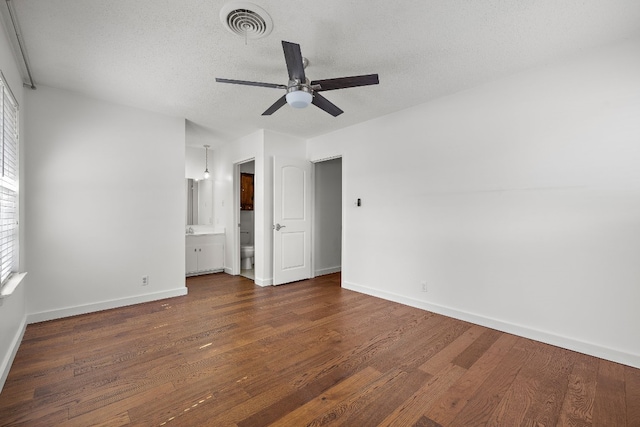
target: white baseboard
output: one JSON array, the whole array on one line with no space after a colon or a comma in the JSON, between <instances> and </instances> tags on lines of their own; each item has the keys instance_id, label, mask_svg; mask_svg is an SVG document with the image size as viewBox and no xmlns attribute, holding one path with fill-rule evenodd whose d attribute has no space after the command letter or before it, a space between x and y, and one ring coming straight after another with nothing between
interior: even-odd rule
<instances>
[{"instance_id":1,"label":"white baseboard","mask_svg":"<svg viewBox=\"0 0 640 427\"><path fill-rule=\"evenodd\" d=\"M19 347L21 343L26 329L27 323L27 318L25 315L22 320L21 324L12 341L9 348L4 355L4 357L0 366L0 391L2 390Z\"/></svg>"},{"instance_id":2,"label":"white baseboard","mask_svg":"<svg viewBox=\"0 0 640 427\"><path fill-rule=\"evenodd\" d=\"M336 273L341 271L341 266L335 266L335 267L319 269L315 271L315 277L329 274Z\"/></svg>"},{"instance_id":3,"label":"white baseboard","mask_svg":"<svg viewBox=\"0 0 640 427\"><path fill-rule=\"evenodd\" d=\"M186 287L182 287L167 291L155 292L142 295L100 302L54 310L28 314L27 319L28 324L36 323L51 320L83 314L121 307L169 298L186 295L188 291Z\"/></svg>"},{"instance_id":4,"label":"white baseboard","mask_svg":"<svg viewBox=\"0 0 640 427\"><path fill-rule=\"evenodd\" d=\"M257 285L262 287L269 286L273 285L273 279L264 279L256 278L254 282Z\"/></svg>"},{"instance_id":5,"label":"white baseboard","mask_svg":"<svg viewBox=\"0 0 640 427\"><path fill-rule=\"evenodd\" d=\"M219 269L208 270L195 272L191 273L187 273L186 272L185 277L192 277L201 275L205 275L217 273L224 272L227 270L223 268L219 268Z\"/></svg>"},{"instance_id":6,"label":"white baseboard","mask_svg":"<svg viewBox=\"0 0 640 427\"><path fill-rule=\"evenodd\" d=\"M410 306L472 323L556 346L630 366L640 369L640 355L633 354L614 349L535 329L455 309L376 289L344 281L341 287L351 290L373 296Z\"/></svg>"}]
</instances>

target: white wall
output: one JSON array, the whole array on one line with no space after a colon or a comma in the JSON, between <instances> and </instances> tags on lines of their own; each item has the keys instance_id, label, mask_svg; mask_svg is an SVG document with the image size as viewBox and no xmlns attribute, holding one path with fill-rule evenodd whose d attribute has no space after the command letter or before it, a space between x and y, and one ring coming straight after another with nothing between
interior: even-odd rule
<instances>
[{"instance_id":1,"label":"white wall","mask_svg":"<svg viewBox=\"0 0 640 427\"><path fill-rule=\"evenodd\" d=\"M205 162L205 152L204 148L200 148L187 146L185 149L185 178L197 179L200 180L204 178ZM208 156L210 166L213 162L213 151L209 150ZM209 169L211 172L211 167Z\"/></svg>"},{"instance_id":2,"label":"white wall","mask_svg":"<svg viewBox=\"0 0 640 427\"><path fill-rule=\"evenodd\" d=\"M263 234L262 222L264 199L264 181L259 178L263 173L263 154L264 150L263 137L263 131L260 130L216 149L214 153L214 165L211 171L214 182L214 225L225 229L226 238L225 247L225 272L232 273L234 269L234 252L237 247L239 257L239 240L237 220L234 216L235 207L234 200L234 191L239 191L239 187L234 189L234 165L248 160L255 159L254 191L255 239L258 233ZM256 283L263 284L264 276L264 263L262 254L264 250L263 241L254 241L255 255L255 268ZM239 274L239 258L236 266Z\"/></svg>"},{"instance_id":3,"label":"white wall","mask_svg":"<svg viewBox=\"0 0 640 427\"><path fill-rule=\"evenodd\" d=\"M25 290L31 277L26 276L22 283L9 298L0 301L0 391L4 384L14 357L22 338L26 325ZM20 107L19 115L20 123L20 151L19 155L20 165L20 227L19 231L20 247L20 262L19 271L27 270L26 247L24 240L25 233L24 208L23 210L25 193L24 188L25 178L24 153L27 142L24 137L24 123L25 117L23 95L24 89L18 66L11 49L8 39L4 30L4 21L0 20L0 60L0 69L18 102Z\"/></svg>"},{"instance_id":4,"label":"white wall","mask_svg":"<svg viewBox=\"0 0 640 427\"><path fill-rule=\"evenodd\" d=\"M185 178L189 178L200 181L199 192L204 192L204 196L199 204L199 208L198 224L191 224L191 227L197 232L210 232L219 231L213 223L213 176L212 169L214 164L213 159L214 151L210 148L207 155L208 163L205 157L205 149L201 147L185 146ZM192 123L185 128L185 137L187 145L195 140L199 142L206 142L206 132L200 128L195 127ZM203 185L205 166L208 166L211 175ZM187 207L185 203L184 209L185 213L185 224L186 218ZM185 181L185 191L189 190ZM212 140L214 135L209 135Z\"/></svg>"},{"instance_id":5,"label":"white wall","mask_svg":"<svg viewBox=\"0 0 640 427\"><path fill-rule=\"evenodd\" d=\"M392 115L309 140L308 151L311 160L343 155L344 204L343 286L399 301L635 366L640 367L640 199L640 39L530 71ZM364 205L358 209L349 202L361 197ZM428 282L428 293L420 292L422 280Z\"/></svg>"},{"instance_id":6,"label":"white wall","mask_svg":"<svg viewBox=\"0 0 640 427\"><path fill-rule=\"evenodd\" d=\"M26 159L28 179L26 185L26 238L29 262L29 284L27 300L30 321L37 321L156 299L185 294L184 233L185 120L106 103L61 90L40 86L26 95ZM141 278L149 275L149 286L141 287Z\"/></svg>"},{"instance_id":7,"label":"white wall","mask_svg":"<svg viewBox=\"0 0 640 427\"><path fill-rule=\"evenodd\" d=\"M338 158L316 163L314 167L314 238L313 244L314 270L316 276L341 271L342 208L342 159Z\"/></svg>"},{"instance_id":8,"label":"white wall","mask_svg":"<svg viewBox=\"0 0 640 427\"><path fill-rule=\"evenodd\" d=\"M240 169L241 173L247 173L254 174L255 172L255 162L251 161L249 162L247 162L240 165Z\"/></svg>"},{"instance_id":9,"label":"white wall","mask_svg":"<svg viewBox=\"0 0 640 427\"><path fill-rule=\"evenodd\" d=\"M273 156L281 156L306 158L306 145L304 140L268 130L261 130L216 149L214 169L215 178L214 195L214 215L216 223L224 224L227 231L226 252L226 261L227 272L233 272L233 253L238 246L239 237L236 232L238 219L234 218L234 191L240 191L233 185L234 164L253 159L255 163L254 186L254 208L255 230L254 236L255 262L254 268L255 283L261 286L271 285L273 281L273 258L272 254L273 240L272 228L273 222Z\"/></svg>"}]
</instances>

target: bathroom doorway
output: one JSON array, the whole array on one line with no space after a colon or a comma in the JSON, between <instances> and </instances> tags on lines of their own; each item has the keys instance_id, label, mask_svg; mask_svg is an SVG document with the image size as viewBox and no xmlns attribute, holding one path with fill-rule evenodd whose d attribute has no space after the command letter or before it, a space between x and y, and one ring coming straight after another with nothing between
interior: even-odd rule
<instances>
[{"instance_id":1,"label":"bathroom doorway","mask_svg":"<svg viewBox=\"0 0 640 427\"><path fill-rule=\"evenodd\" d=\"M240 219L239 223L240 235L240 243L239 247L240 253L240 275L255 281L255 222L254 199L254 185L255 161L252 160L239 165L240 177L239 193L240 207Z\"/></svg>"},{"instance_id":2,"label":"bathroom doorway","mask_svg":"<svg viewBox=\"0 0 640 427\"><path fill-rule=\"evenodd\" d=\"M342 220L343 216L342 195L342 158L338 157L314 163L314 169L313 244L312 253L313 277L339 272L342 268Z\"/></svg>"}]
</instances>

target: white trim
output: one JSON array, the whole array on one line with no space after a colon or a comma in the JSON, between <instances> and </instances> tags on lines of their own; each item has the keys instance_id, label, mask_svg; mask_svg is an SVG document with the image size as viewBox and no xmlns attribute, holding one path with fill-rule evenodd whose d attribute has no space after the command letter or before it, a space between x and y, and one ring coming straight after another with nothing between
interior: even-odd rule
<instances>
[{"instance_id":1,"label":"white trim","mask_svg":"<svg viewBox=\"0 0 640 427\"><path fill-rule=\"evenodd\" d=\"M231 249L232 253L232 258L231 275L241 275L241 263L240 248L241 244L240 231L240 222L241 211L240 206L241 176L241 165L247 163L254 162L254 169L256 166L256 158L253 156L242 160L238 160L233 163L233 180L232 184L233 190L233 204L234 208L233 215L234 220ZM254 199L254 214L256 210L255 201L255 196ZM256 248L255 241L255 230L254 233L254 248ZM255 213L254 215L254 231L255 229ZM254 193L255 191L255 181L254 183Z\"/></svg>"},{"instance_id":2,"label":"white trim","mask_svg":"<svg viewBox=\"0 0 640 427\"><path fill-rule=\"evenodd\" d=\"M273 285L273 278L267 279L262 279L256 278L254 281L255 284L262 287L269 286Z\"/></svg>"},{"instance_id":3,"label":"white trim","mask_svg":"<svg viewBox=\"0 0 640 427\"><path fill-rule=\"evenodd\" d=\"M187 273L186 272L185 277L190 277L202 275L213 274L218 273L225 272L225 268L215 268L217 269L208 270L204 270L195 272Z\"/></svg>"},{"instance_id":4,"label":"white trim","mask_svg":"<svg viewBox=\"0 0 640 427\"><path fill-rule=\"evenodd\" d=\"M26 275L28 273L25 272L21 273L13 273L2 287L0 287L0 301L5 298L11 295L20 284Z\"/></svg>"},{"instance_id":5,"label":"white trim","mask_svg":"<svg viewBox=\"0 0 640 427\"><path fill-rule=\"evenodd\" d=\"M105 301L60 309L28 314L27 321L30 324L83 314L143 303L181 296L186 295L188 291L186 287L182 287L173 290L157 292L136 296Z\"/></svg>"},{"instance_id":6,"label":"white trim","mask_svg":"<svg viewBox=\"0 0 640 427\"><path fill-rule=\"evenodd\" d=\"M334 267L327 268L316 270L315 273L315 277L334 273L341 272L341 266L336 266Z\"/></svg>"},{"instance_id":7,"label":"white trim","mask_svg":"<svg viewBox=\"0 0 640 427\"><path fill-rule=\"evenodd\" d=\"M309 160L313 163L318 163L332 160L340 158L344 157L343 156L343 154L338 154L334 155L322 158L311 160Z\"/></svg>"},{"instance_id":8,"label":"white trim","mask_svg":"<svg viewBox=\"0 0 640 427\"><path fill-rule=\"evenodd\" d=\"M633 354L587 342L582 341L548 332L534 329L521 325L511 323L492 318L447 307L372 288L344 281L341 286L346 289L377 297L439 314L487 327L574 351L634 367L640 369L640 355Z\"/></svg>"},{"instance_id":9,"label":"white trim","mask_svg":"<svg viewBox=\"0 0 640 427\"><path fill-rule=\"evenodd\" d=\"M2 389L8 376L9 372L25 333L27 324L27 319L25 315L22 320L21 324L10 345L10 347L6 353L1 365L0 366L0 393Z\"/></svg>"},{"instance_id":10,"label":"white trim","mask_svg":"<svg viewBox=\"0 0 640 427\"><path fill-rule=\"evenodd\" d=\"M310 188L310 210L309 215L311 223L310 238L310 279L316 278L315 261L316 255L315 251L316 229L316 217L315 213L316 205L316 163L311 162L310 179L311 183Z\"/></svg>"},{"instance_id":11,"label":"white trim","mask_svg":"<svg viewBox=\"0 0 640 427\"><path fill-rule=\"evenodd\" d=\"M344 235L345 211L346 205L345 201L344 178L344 158L342 153L324 158L315 160L310 160L312 164L311 175L311 219L312 223L311 238L311 279L318 276L340 272L344 261L344 244L345 240ZM316 170L317 164L336 159L341 159L341 218L341 265L331 268L327 268L315 270L315 260L316 256L315 252L316 226Z\"/></svg>"},{"instance_id":12,"label":"white trim","mask_svg":"<svg viewBox=\"0 0 640 427\"><path fill-rule=\"evenodd\" d=\"M240 173L241 165L244 161L233 163L232 201L233 199L233 228L231 250L231 267L233 275L238 275L241 273L240 238L240 191L241 186L240 179Z\"/></svg>"}]
</instances>

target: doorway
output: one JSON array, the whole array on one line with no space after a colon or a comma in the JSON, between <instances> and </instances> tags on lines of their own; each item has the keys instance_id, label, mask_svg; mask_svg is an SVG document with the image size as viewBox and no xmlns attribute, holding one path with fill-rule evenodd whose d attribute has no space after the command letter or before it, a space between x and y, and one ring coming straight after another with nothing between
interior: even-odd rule
<instances>
[{"instance_id":1,"label":"doorway","mask_svg":"<svg viewBox=\"0 0 640 427\"><path fill-rule=\"evenodd\" d=\"M239 228L240 240L239 250L240 268L240 275L255 281L255 222L254 199L254 185L255 161L252 160L239 165L240 181L238 198L240 202Z\"/></svg>"},{"instance_id":2,"label":"doorway","mask_svg":"<svg viewBox=\"0 0 640 427\"><path fill-rule=\"evenodd\" d=\"M313 215L314 219L313 234L313 277L342 271L342 218L343 214L342 197L342 158L338 157L314 163L314 200Z\"/></svg>"}]
</instances>

